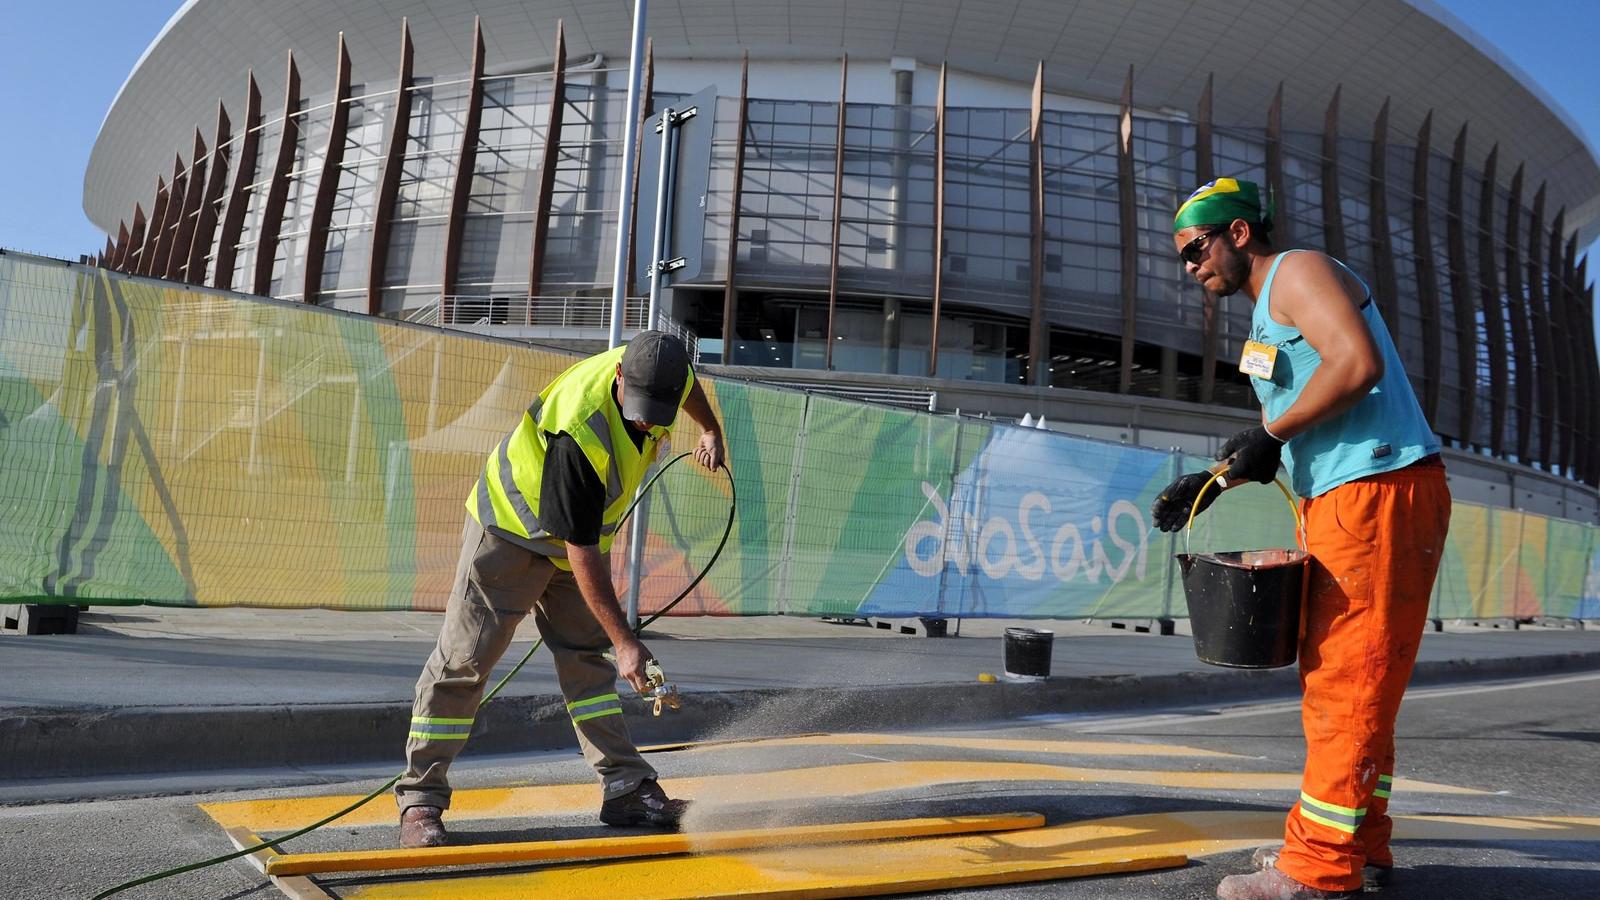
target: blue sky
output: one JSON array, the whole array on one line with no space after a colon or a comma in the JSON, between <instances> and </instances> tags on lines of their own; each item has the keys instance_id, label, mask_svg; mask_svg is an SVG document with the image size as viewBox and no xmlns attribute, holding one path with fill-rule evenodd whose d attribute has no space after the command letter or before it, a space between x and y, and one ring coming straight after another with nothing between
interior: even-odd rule
<instances>
[{"instance_id":1,"label":"blue sky","mask_svg":"<svg viewBox=\"0 0 1600 900\"><path fill-rule=\"evenodd\" d=\"M103 245L104 238L82 213L82 177L103 115L139 56L181 3L177 0L54 0L8 4L0 37L0 121L6 122L5 139L0 141L0 246L70 259ZM1488 39L1546 89L1588 134L1592 146L1600 146L1600 88L1592 59L1600 43L1600 18L1571 0L1440 0L1442 5ZM1600 251L1599 241L1588 252Z\"/></svg>"}]
</instances>

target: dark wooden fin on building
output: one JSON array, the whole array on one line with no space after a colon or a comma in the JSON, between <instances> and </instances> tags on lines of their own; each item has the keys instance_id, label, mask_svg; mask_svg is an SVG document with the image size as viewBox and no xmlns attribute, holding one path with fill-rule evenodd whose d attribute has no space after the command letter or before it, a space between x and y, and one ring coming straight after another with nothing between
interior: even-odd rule
<instances>
[{"instance_id":1,"label":"dark wooden fin on building","mask_svg":"<svg viewBox=\"0 0 1600 900\"><path fill-rule=\"evenodd\" d=\"M212 252L217 233L219 207L223 199L229 168L228 164L234 154L231 133L231 124L224 104L219 100L217 124L205 190L196 218L195 229L188 243L187 256L183 277L186 282L197 285L204 283L205 261L208 252Z\"/></svg>"},{"instance_id":2,"label":"dark wooden fin on building","mask_svg":"<svg viewBox=\"0 0 1600 900\"><path fill-rule=\"evenodd\" d=\"M1396 348L1403 346L1402 321L1399 303L1398 279L1388 212L1388 126L1390 99L1386 97L1375 119L1371 144L1369 191L1371 246L1374 270L1374 284L1378 306Z\"/></svg>"},{"instance_id":3,"label":"dark wooden fin on building","mask_svg":"<svg viewBox=\"0 0 1600 900\"><path fill-rule=\"evenodd\" d=\"M565 102L565 60L566 52L564 22L557 22L551 103L546 124L545 139L532 232L528 294L529 298L528 315L531 322L534 299L542 295L542 285L556 172L560 159L560 144Z\"/></svg>"},{"instance_id":4,"label":"dark wooden fin on building","mask_svg":"<svg viewBox=\"0 0 1600 900\"><path fill-rule=\"evenodd\" d=\"M1044 311L1043 292L1045 227L1043 118L1044 92L1044 63L1039 61L1031 94L1029 143L1030 253L1028 369L1026 383L1037 386L1047 386L1051 383L1050 334Z\"/></svg>"},{"instance_id":5,"label":"dark wooden fin on building","mask_svg":"<svg viewBox=\"0 0 1600 900\"><path fill-rule=\"evenodd\" d=\"M1501 287L1495 250L1494 215L1497 186L1498 148L1498 143L1491 148L1482 170L1477 227L1477 254L1480 306L1483 311L1484 334L1489 370L1489 449L1497 458L1505 455L1505 429L1508 403L1507 346L1505 311L1501 298Z\"/></svg>"},{"instance_id":6,"label":"dark wooden fin on building","mask_svg":"<svg viewBox=\"0 0 1600 900\"><path fill-rule=\"evenodd\" d=\"M482 81L485 65L485 47L480 17L475 17L466 109L462 133L457 151L455 171L445 232L444 251L441 272L441 312L447 309L458 291L457 279L465 233L465 223L473 182L482 113L483 97Z\"/></svg>"},{"instance_id":7,"label":"dark wooden fin on building","mask_svg":"<svg viewBox=\"0 0 1600 900\"><path fill-rule=\"evenodd\" d=\"M263 296L271 294L271 284L286 203L299 140L300 76L291 50L288 57L282 126L280 130L279 142L265 201L262 205L259 236L254 261L254 276L251 292Z\"/></svg>"},{"instance_id":8,"label":"dark wooden fin on building","mask_svg":"<svg viewBox=\"0 0 1600 900\"><path fill-rule=\"evenodd\" d=\"M337 196L347 136L351 93L351 62L343 32L339 32L334 91L334 106L316 194L309 222L305 248L304 277L301 293L303 302L310 304L319 303L326 250L334 202Z\"/></svg>"},{"instance_id":9,"label":"dark wooden fin on building","mask_svg":"<svg viewBox=\"0 0 1600 900\"><path fill-rule=\"evenodd\" d=\"M937 376L944 277L945 251L944 226L945 214L946 125L947 63L941 63L935 111L936 125L934 231L934 265L930 335L929 376Z\"/></svg>"},{"instance_id":10,"label":"dark wooden fin on building","mask_svg":"<svg viewBox=\"0 0 1600 900\"><path fill-rule=\"evenodd\" d=\"M745 156L745 132L748 127L748 87L749 55L746 49L742 54L740 86L735 133L736 142L732 178L731 203L727 244L726 275L723 305L722 338L723 343L722 360L723 365L732 364L736 338L735 329L737 310L737 288L736 284L740 217Z\"/></svg>"},{"instance_id":11,"label":"dark wooden fin on building","mask_svg":"<svg viewBox=\"0 0 1600 900\"><path fill-rule=\"evenodd\" d=\"M1347 248L1342 211L1342 194L1339 187L1339 148L1338 117L1342 85L1336 85L1333 95L1325 111L1322 139L1321 182L1322 214L1325 252L1337 259L1347 260Z\"/></svg>"},{"instance_id":12,"label":"dark wooden fin on building","mask_svg":"<svg viewBox=\"0 0 1600 900\"><path fill-rule=\"evenodd\" d=\"M382 288L387 265L394 213L397 204L398 190L404 167L404 150L409 139L412 98L414 50L407 19L402 19L401 49L395 106L385 142L385 151L378 182L373 215L372 247L368 261L366 313L376 315L382 311Z\"/></svg>"},{"instance_id":13,"label":"dark wooden fin on building","mask_svg":"<svg viewBox=\"0 0 1600 900\"><path fill-rule=\"evenodd\" d=\"M251 71L247 76L247 99L237 163L234 167L233 182L225 207L215 257L214 288L232 289L238 242L240 238L246 213L246 193L253 179L258 156L261 119L261 96L258 86Z\"/></svg>"},{"instance_id":14,"label":"dark wooden fin on building","mask_svg":"<svg viewBox=\"0 0 1600 900\"><path fill-rule=\"evenodd\" d=\"M835 338L840 246L842 225L840 220L842 209L843 169L845 130L846 126L849 58L846 53L841 62L839 95L837 103L837 110L831 226L828 305L824 352L824 369L832 370Z\"/></svg>"},{"instance_id":15,"label":"dark wooden fin on building","mask_svg":"<svg viewBox=\"0 0 1600 900\"><path fill-rule=\"evenodd\" d=\"M1412 188L1413 254L1416 275L1422 332L1423 367L1421 372L1412 375L1414 381L1419 378L1422 382L1422 403L1425 416L1436 429L1441 390L1440 375L1442 365L1441 316L1434 257L1430 233L1429 172L1432 114L1430 109L1419 129L1414 157Z\"/></svg>"},{"instance_id":16,"label":"dark wooden fin on building","mask_svg":"<svg viewBox=\"0 0 1600 900\"><path fill-rule=\"evenodd\" d=\"M1447 257L1457 341L1454 349L1457 355L1458 381L1457 437L1464 446L1474 445L1474 421L1477 402L1477 307L1468 260L1466 243L1465 178L1468 125L1463 123L1454 143L1449 172L1447 207Z\"/></svg>"},{"instance_id":17,"label":"dark wooden fin on building","mask_svg":"<svg viewBox=\"0 0 1600 900\"><path fill-rule=\"evenodd\" d=\"M195 131L187 188L164 269L164 278L186 281L186 268L199 212L208 189L209 153L198 127Z\"/></svg>"},{"instance_id":18,"label":"dark wooden fin on building","mask_svg":"<svg viewBox=\"0 0 1600 900\"><path fill-rule=\"evenodd\" d=\"M1220 326L1219 300L1214 294L1202 288L1202 363L1198 402L1210 404L1214 400L1217 354L1217 343ZM1200 100L1195 130L1195 180L1197 186L1208 183L1217 177L1214 164L1213 103L1214 73L1208 73Z\"/></svg>"},{"instance_id":19,"label":"dark wooden fin on building","mask_svg":"<svg viewBox=\"0 0 1600 900\"><path fill-rule=\"evenodd\" d=\"M1120 369L1118 391L1125 394L1131 392L1133 379L1137 296L1138 228L1132 140L1132 91L1134 71L1130 64L1121 95L1117 137L1117 164L1120 237L1121 309Z\"/></svg>"}]
</instances>

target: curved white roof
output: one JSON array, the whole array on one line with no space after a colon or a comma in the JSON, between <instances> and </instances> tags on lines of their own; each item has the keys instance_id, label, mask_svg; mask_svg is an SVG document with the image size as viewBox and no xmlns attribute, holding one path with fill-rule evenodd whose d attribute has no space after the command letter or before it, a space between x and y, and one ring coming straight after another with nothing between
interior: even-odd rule
<instances>
[{"instance_id":1,"label":"curved white roof","mask_svg":"<svg viewBox=\"0 0 1600 900\"><path fill-rule=\"evenodd\" d=\"M1044 60L1048 88L1079 96L1117 98L1129 64L1135 68L1134 99L1141 108L1194 110L1207 73L1215 71L1215 117L1218 124L1260 127L1279 80L1285 84L1285 128L1318 132L1335 84L1341 84L1341 134L1366 139L1383 98L1391 96L1391 141L1410 144L1426 112L1434 110L1433 145L1447 153L1462 123L1469 121L1469 158L1475 169L1498 141L1502 181L1523 161L1533 182L1549 181L1553 206L1568 206L1568 223L1590 240L1600 228L1600 163L1581 130L1530 78L1478 35L1431 0L1373 0L1360 4L1247 0L1227 8L1184 0L1082 0L1072 3L984 0L653 0L648 24L659 58L733 59L748 48L755 69L763 59L909 57L978 74L1029 82L1038 60ZM419 74L454 76L469 69L473 15L482 15L489 67L550 58L557 19L566 21L569 59L597 52L618 60L628 55L632 0L275 0L187 0L141 58L106 114L84 178L84 209L95 224L111 233L137 202L150 203L157 175L168 176L175 150L186 154L197 125L210 144L219 97L239 127L247 70L254 68L268 116L281 106L286 53L293 49L307 96L331 91L338 34L344 32L358 82L393 83L398 66L401 17L409 17Z\"/></svg>"}]
</instances>

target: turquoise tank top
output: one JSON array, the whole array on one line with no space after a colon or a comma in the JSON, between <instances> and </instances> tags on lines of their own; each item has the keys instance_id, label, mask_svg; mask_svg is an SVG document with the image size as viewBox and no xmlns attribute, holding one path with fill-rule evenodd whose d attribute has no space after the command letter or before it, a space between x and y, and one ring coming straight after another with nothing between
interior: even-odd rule
<instances>
[{"instance_id":1,"label":"turquoise tank top","mask_svg":"<svg viewBox=\"0 0 1600 900\"><path fill-rule=\"evenodd\" d=\"M1297 495L1313 498L1352 480L1402 468L1439 451L1441 445L1427 422L1409 382L1390 335L1366 283L1341 261L1333 260L1359 281L1366 295L1360 310L1384 363L1384 374L1376 386L1355 406L1335 418L1322 422L1287 441L1281 456ZM1268 427L1297 401L1305 385L1323 359L1297 329L1276 322L1270 316L1270 292L1279 264L1295 250L1286 250L1274 260L1252 314L1251 339L1278 348L1271 380L1252 376L1251 383L1265 411Z\"/></svg>"}]
</instances>

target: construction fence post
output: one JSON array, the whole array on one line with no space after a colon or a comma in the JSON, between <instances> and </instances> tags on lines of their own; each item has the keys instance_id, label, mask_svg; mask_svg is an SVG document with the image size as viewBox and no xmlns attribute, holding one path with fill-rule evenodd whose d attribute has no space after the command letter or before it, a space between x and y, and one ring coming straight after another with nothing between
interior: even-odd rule
<instances>
[{"instance_id":1,"label":"construction fence post","mask_svg":"<svg viewBox=\"0 0 1600 900\"><path fill-rule=\"evenodd\" d=\"M777 585L773 598L774 614L786 614L790 612L789 590L795 544L798 498L805 461L808 437L811 394L806 392L803 396L799 430L795 437L787 499L785 509L783 547L779 562Z\"/></svg>"},{"instance_id":2,"label":"construction fence post","mask_svg":"<svg viewBox=\"0 0 1600 900\"><path fill-rule=\"evenodd\" d=\"M1158 633L1167 637L1175 634L1175 622L1172 615L1173 598L1176 575L1177 532L1170 532L1165 534L1168 550L1165 561L1165 572L1161 613L1157 621ZM1169 483L1178 477L1181 467L1181 454L1173 447L1169 452L1169 464L1168 479Z\"/></svg>"}]
</instances>

